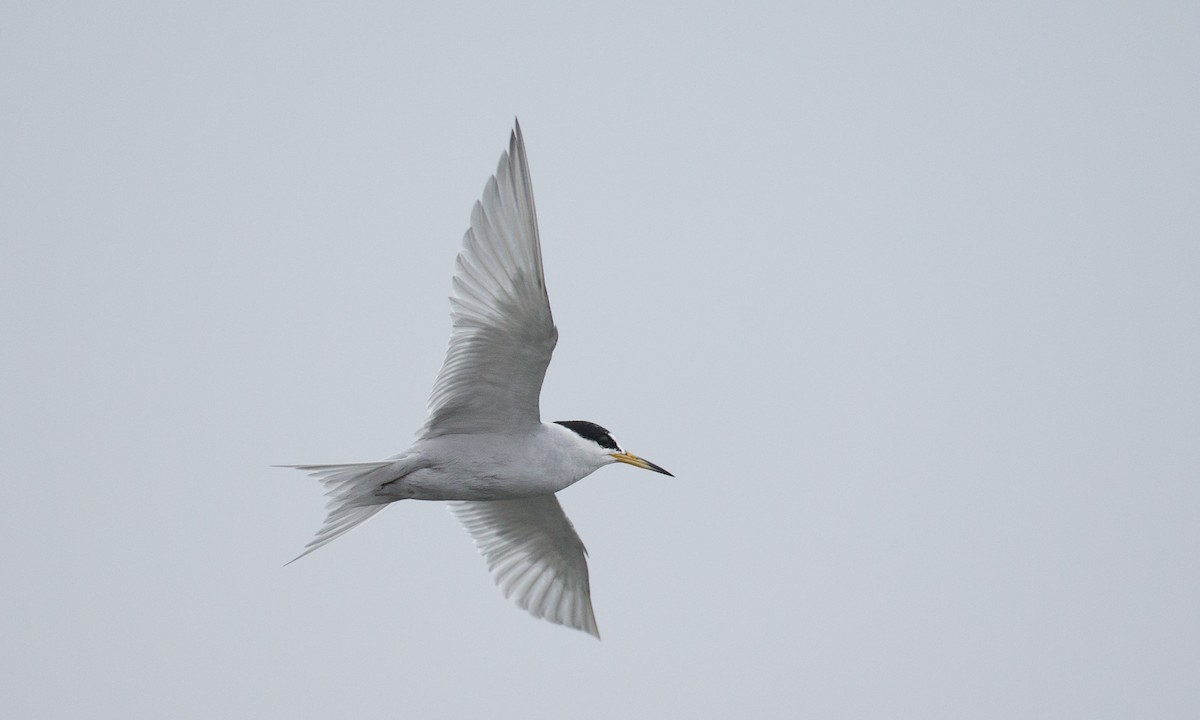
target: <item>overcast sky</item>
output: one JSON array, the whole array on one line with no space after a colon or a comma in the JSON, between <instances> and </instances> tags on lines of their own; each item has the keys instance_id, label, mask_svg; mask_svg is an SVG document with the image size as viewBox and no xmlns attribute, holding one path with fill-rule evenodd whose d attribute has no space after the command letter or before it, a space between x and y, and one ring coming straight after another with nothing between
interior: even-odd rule
<instances>
[{"instance_id":1,"label":"overcast sky","mask_svg":"<svg viewBox=\"0 0 1200 720\"><path fill-rule=\"evenodd\" d=\"M1200 4L1192 2L838 3L568 3L4 2L0 11L0 415L6 512L0 526L0 709L10 718L618 718L1195 718L1200 707ZM504 147L515 115L525 131L541 223L547 283L561 338L542 393L544 419L592 419L676 478L609 466L560 495L589 551L594 603L603 641L531 618L500 596L467 535L439 503L402 503L291 567L325 514L318 484L275 463L371 461L404 450L418 426L447 342L449 275L471 208Z\"/></svg>"}]
</instances>

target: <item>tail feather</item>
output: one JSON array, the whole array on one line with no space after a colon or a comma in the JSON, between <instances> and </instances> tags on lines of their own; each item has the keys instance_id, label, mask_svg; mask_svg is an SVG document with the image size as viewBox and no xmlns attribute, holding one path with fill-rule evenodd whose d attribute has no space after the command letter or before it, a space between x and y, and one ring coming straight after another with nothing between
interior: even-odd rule
<instances>
[{"instance_id":1,"label":"tail feather","mask_svg":"<svg viewBox=\"0 0 1200 720\"><path fill-rule=\"evenodd\" d=\"M389 501L382 501L374 495L381 483L380 479L371 477L376 471L394 464L394 461L383 461L330 465L290 465L278 466L303 470L321 482L326 487L327 505L329 511L321 528L302 553L288 563L293 562L327 544L373 516L388 505Z\"/></svg>"}]
</instances>

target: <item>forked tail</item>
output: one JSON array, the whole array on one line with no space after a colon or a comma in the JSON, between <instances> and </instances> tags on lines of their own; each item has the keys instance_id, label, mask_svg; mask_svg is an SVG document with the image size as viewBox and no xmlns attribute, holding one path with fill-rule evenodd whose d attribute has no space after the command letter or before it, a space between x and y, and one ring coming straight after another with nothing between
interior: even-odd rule
<instances>
[{"instance_id":1,"label":"forked tail","mask_svg":"<svg viewBox=\"0 0 1200 720\"><path fill-rule=\"evenodd\" d=\"M390 501L380 499L375 493L387 479L377 474L379 470L394 465L395 461L374 462L328 465L289 465L279 466L299 469L318 479L326 488L328 514L323 525L301 554L286 564L290 564L332 541L385 508Z\"/></svg>"}]
</instances>

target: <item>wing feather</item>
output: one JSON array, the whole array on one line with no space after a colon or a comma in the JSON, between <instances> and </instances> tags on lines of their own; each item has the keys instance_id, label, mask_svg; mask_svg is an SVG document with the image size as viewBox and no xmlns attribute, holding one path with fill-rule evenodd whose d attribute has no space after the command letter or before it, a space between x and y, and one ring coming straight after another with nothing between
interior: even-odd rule
<instances>
[{"instance_id":1,"label":"wing feather","mask_svg":"<svg viewBox=\"0 0 1200 720\"><path fill-rule=\"evenodd\" d=\"M544 278L533 193L522 134L518 123L510 138L509 150L501 156L496 173L487 182L481 199L474 206L452 282L451 308L452 331L446 357L431 394L428 417L421 435L428 437L457 433L506 431L534 425L540 421L539 399L542 383L557 339Z\"/></svg>"},{"instance_id":2,"label":"wing feather","mask_svg":"<svg viewBox=\"0 0 1200 720\"><path fill-rule=\"evenodd\" d=\"M599 636L590 598L590 589L585 548L554 494L528 498L487 501L451 502L450 509L471 535L502 592L534 616Z\"/></svg>"}]
</instances>

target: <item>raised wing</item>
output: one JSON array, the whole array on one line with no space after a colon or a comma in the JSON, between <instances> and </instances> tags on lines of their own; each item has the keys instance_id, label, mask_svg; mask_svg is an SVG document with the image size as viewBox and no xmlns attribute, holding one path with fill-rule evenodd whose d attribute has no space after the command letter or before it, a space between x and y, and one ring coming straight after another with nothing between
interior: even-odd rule
<instances>
[{"instance_id":1,"label":"raised wing","mask_svg":"<svg viewBox=\"0 0 1200 720\"><path fill-rule=\"evenodd\" d=\"M585 549L554 494L521 499L449 503L450 509L472 536L501 591L534 616L583 631L600 638L592 609Z\"/></svg>"},{"instance_id":2,"label":"raised wing","mask_svg":"<svg viewBox=\"0 0 1200 720\"><path fill-rule=\"evenodd\" d=\"M475 204L457 261L451 294L452 331L446 357L431 394L428 417L422 435L428 437L457 433L493 432L533 425L540 421L539 399L543 378L557 340L544 279L533 194L522 134L518 123L511 136L509 150L501 156L496 174L487 182L481 200Z\"/></svg>"}]
</instances>

